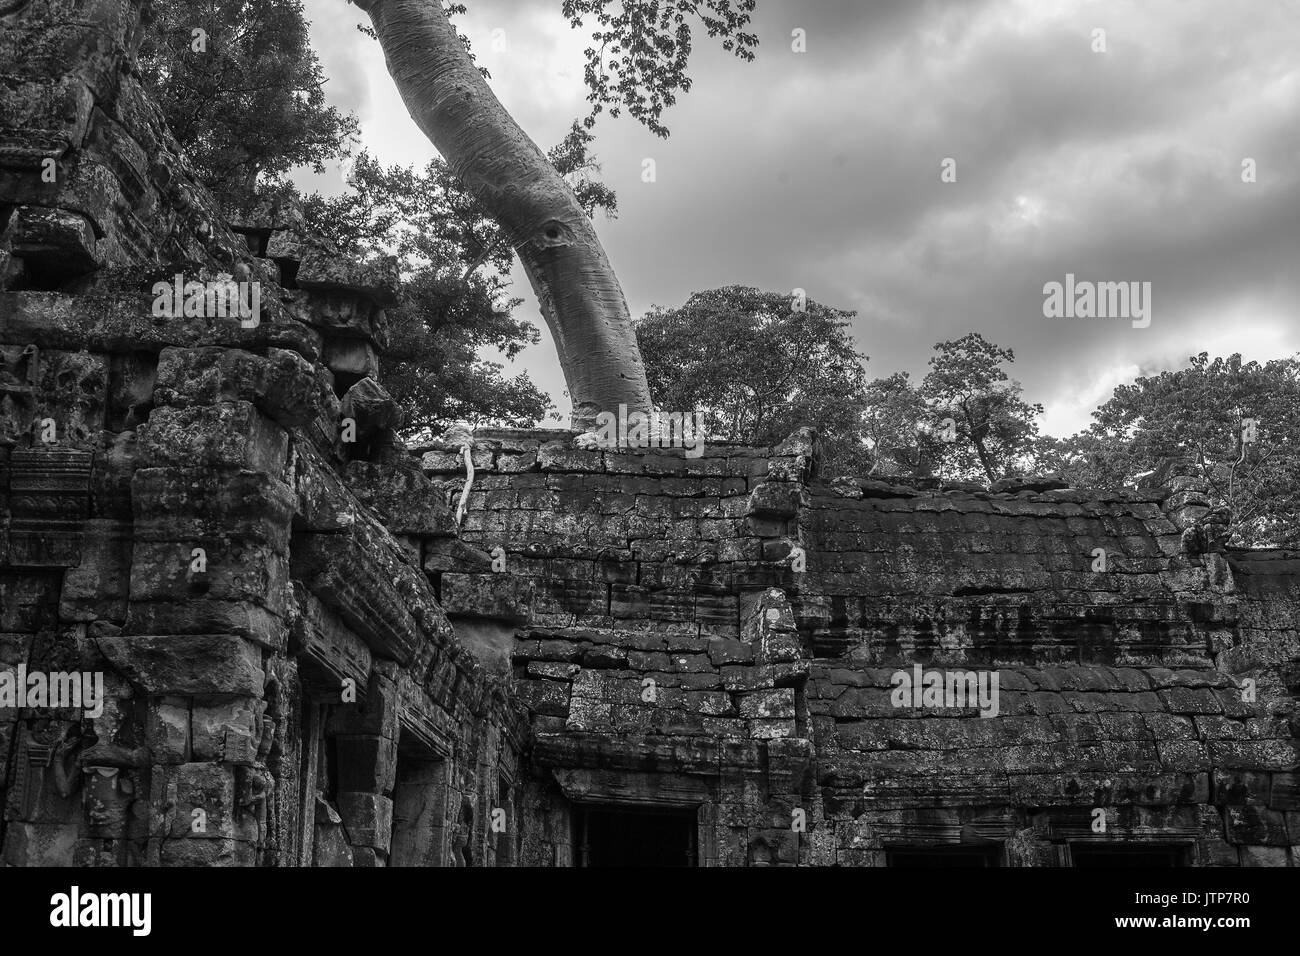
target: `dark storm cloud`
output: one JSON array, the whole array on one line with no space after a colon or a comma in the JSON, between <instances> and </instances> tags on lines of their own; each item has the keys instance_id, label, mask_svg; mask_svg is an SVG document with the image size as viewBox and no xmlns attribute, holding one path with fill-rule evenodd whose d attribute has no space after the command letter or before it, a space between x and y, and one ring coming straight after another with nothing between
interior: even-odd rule
<instances>
[{"instance_id":1,"label":"dark storm cloud","mask_svg":"<svg viewBox=\"0 0 1300 956\"><path fill-rule=\"evenodd\" d=\"M1294 52L1300 39L1300 3L1285 2L997 0L863 3L850 0L760 1L754 28L762 41L755 64L741 64L698 37L691 72L695 86L666 117L672 136L660 141L626 118L598 123L597 153L620 200L620 219L597 224L636 315L653 303L675 306L695 291L739 282L783 292L800 286L822 302L859 311L854 330L874 376L904 368L922 374L933 343L974 330L1017 351L1017 373L1032 398L1047 404L1052 431L1076 428L1113 386L1137 373L1167 367L1203 348L1267 359L1300 348L1300 78ZM462 23L493 73L493 87L528 132L548 146L585 107L580 80L585 33L567 30L555 0L478 0ZM1071 272L1085 279L1151 281L1154 321L1144 330L1123 321L1044 319L1042 286ZM366 69L375 99L368 126L421 141L372 60ZM549 344L528 357L535 378L558 395L562 385ZM508 53L489 53L485 35L499 25L510 39ZM957 160L957 183L940 183L940 161ZM1244 157L1257 161L1258 183L1240 181ZM1092 29L1106 29L1106 53L1092 51ZM795 28L806 31L807 53L790 51ZM642 162L655 159L657 181L641 182Z\"/></svg>"}]
</instances>

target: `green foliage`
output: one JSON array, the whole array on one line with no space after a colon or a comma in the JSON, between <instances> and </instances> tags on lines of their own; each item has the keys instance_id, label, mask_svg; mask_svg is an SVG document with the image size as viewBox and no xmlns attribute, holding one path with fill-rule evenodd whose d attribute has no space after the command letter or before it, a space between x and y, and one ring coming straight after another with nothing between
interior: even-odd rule
<instances>
[{"instance_id":1,"label":"green foliage","mask_svg":"<svg viewBox=\"0 0 1300 956\"><path fill-rule=\"evenodd\" d=\"M1117 486L1136 483L1160 469L1170 459L1191 463L1210 486L1212 502L1232 509L1231 543L1244 546L1295 546L1300 543L1300 360L1294 357L1260 363L1243 361L1239 354L1212 359L1204 352L1189 358L1187 366L1117 387L1110 399L1095 412L1091 429L1056 443L1051 451L1056 466L1071 482L1083 486ZM1243 442L1243 420L1255 419L1255 442Z\"/></svg>"},{"instance_id":2,"label":"green foliage","mask_svg":"<svg viewBox=\"0 0 1300 956\"><path fill-rule=\"evenodd\" d=\"M306 166L323 173L326 161L348 154L358 129L356 120L325 104L324 77L311 46L300 0L172 0L156 4L138 55L142 76L201 182L220 199L237 208L259 189L283 177L293 168ZM205 30L204 51L194 50L195 30Z\"/></svg>"},{"instance_id":3,"label":"green foliage","mask_svg":"<svg viewBox=\"0 0 1300 956\"><path fill-rule=\"evenodd\" d=\"M814 425L826 442L828 467L851 471L866 467L861 431L864 408L864 358L855 349L847 330L852 313L806 301L806 311L794 311L790 296L735 286L694 294L680 309L654 308L635 326L652 394L664 411L704 411L710 438L757 444L776 444L801 425Z\"/></svg>"}]
</instances>

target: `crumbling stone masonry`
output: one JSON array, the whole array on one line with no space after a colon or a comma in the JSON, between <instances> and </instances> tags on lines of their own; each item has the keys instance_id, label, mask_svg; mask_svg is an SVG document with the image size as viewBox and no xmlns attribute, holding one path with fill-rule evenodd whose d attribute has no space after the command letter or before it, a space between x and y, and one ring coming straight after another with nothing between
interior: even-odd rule
<instances>
[{"instance_id":1,"label":"crumbling stone masonry","mask_svg":"<svg viewBox=\"0 0 1300 956\"><path fill-rule=\"evenodd\" d=\"M1174 476L1165 487L1136 491L1074 491L1049 482L920 488L863 479L818 477L816 439L803 432L773 450L713 445L697 460L667 451L637 453L574 449L571 435L480 431L473 450L477 475L461 536L430 543L425 560L448 614L514 635L515 694L531 713L531 759L557 844L532 859L562 854L566 808L586 801L696 807L700 861L725 865L780 863L883 866L929 848L940 862L980 858L1002 865L1085 865L1102 852L1145 853L1187 865L1288 865L1300 850L1296 799L1297 559L1282 552L1224 552L1213 531L1218 521L1193 477ZM983 718L975 707L899 708L892 700L895 673L926 669L994 672L1001 679L997 717ZM423 454L426 473L460 487L450 447Z\"/></svg>"},{"instance_id":2,"label":"crumbling stone masonry","mask_svg":"<svg viewBox=\"0 0 1300 956\"><path fill-rule=\"evenodd\" d=\"M1206 865L1300 864L1296 694L1300 683L1300 556L1226 550L1203 488L1176 468L1142 491L1079 491L1044 482L928 487L820 475L816 436L801 431L774 449L711 444L698 459L670 450L584 450L571 432L480 430L471 439L408 450L379 372L395 278L391 261L350 262L303 233L293 209L220 210L194 181L132 71L142 0L32 0L0 6L0 672L105 674L103 713L67 707L0 707L0 857L6 865L559 865L643 862L712 865L1086 865L1127 852L1149 861ZM155 313L153 287L183 281L260 281L259 319ZM966 702L899 699L896 683L920 669L998 676L995 717ZM474 470L464 521L453 516L467 479L466 450Z\"/></svg>"},{"instance_id":3,"label":"crumbling stone masonry","mask_svg":"<svg viewBox=\"0 0 1300 956\"><path fill-rule=\"evenodd\" d=\"M501 842L488 825L516 780L521 728L507 704L505 666L469 653L448 622L421 564L423 544L455 533L449 510L393 433L396 410L373 376L395 278L392 261L367 266L344 261L294 231L291 210L219 211L190 177L155 107L142 94L131 65L143 4L116 0L6 4L0 17L0 315L3 548L0 552L0 670L106 673L106 706L98 717L74 708L0 708L0 785L5 795L0 854L7 865L364 865L493 862ZM153 289L180 274L185 282L261 281L260 321L196 314L158 315Z\"/></svg>"}]
</instances>

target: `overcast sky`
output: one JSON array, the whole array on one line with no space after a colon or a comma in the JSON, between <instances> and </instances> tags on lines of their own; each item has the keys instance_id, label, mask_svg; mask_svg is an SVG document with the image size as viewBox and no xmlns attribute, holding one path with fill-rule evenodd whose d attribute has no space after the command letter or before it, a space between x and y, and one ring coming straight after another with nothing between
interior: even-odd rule
<instances>
[{"instance_id":1,"label":"overcast sky","mask_svg":"<svg viewBox=\"0 0 1300 956\"><path fill-rule=\"evenodd\" d=\"M858 312L852 329L873 378L904 369L919 379L936 342L974 331L1016 352L1013 374L1046 410L1044 430L1060 436L1081 428L1117 383L1179 365L1199 350L1263 360L1300 352L1300 0L759 0L754 29L761 41L755 63L741 63L698 36L692 62L693 89L664 115L672 137L661 141L627 117L599 122L595 151L619 200L619 218L596 223L635 317L652 305L679 306L692 292L736 283L782 292L802 287L818 302ZM538 144L547 149L586 111L582 53L590 31L569 29L557 0L465 0L471 11L459 19L502 102ZM423 164L434 152L404 110L376 42L353 29L365 16L342 0L305 0L331 103L359 116L364 144L382 163ZM1137 329L1128 319L1044 318L1043 285L1069 273L1080 280L1151 282L1151 324ZM514 288L544 336L521 362L567 417L562 375L526 279L516 267ZM300 181L328 193L342 189L338 173ZM640 181L644 158L656 159L657 182ZM943 159L955 159L956 183L941 182ZM794 29L806 31L806 52L791 51ZM1241 181L1246 158L1254 159L1256 183ZM504 30L505 50L491 48L494 29ZM1096 28L1104 30L1105 52L1094 52Z\"/></svg>"}]
</instances>

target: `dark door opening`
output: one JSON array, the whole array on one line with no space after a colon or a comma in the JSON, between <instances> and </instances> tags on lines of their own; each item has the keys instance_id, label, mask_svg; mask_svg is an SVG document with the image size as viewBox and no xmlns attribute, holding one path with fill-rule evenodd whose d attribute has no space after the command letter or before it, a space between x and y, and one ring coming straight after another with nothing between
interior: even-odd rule
<instances>
[{"instance_id":1,"label":"dark door opening","mask_svg":"<svg viewBox=\"0 0 1300 956\"><path fill-rule=\"evenodd\" d=\"M895 847L886 849L886 863L887 867L910 868L977 867L998 867L999 846L995 844L974 846L949 846Z\"/></svg>"},{"instance_id":2,"label":"dark door opening","mask_svg":"<svg viewBox=\"0 0 1300 956\"><path fill-rule=\"evenodd\" d=\"M576 865L592 867L656 867L697 865L696 814L694 809L650 809L601 806L597 807L578 807L575 815Z\"/></svg>"},{"instance_id":3,"label":"dark door opening","mask_svg":"<svg viewBox=\"0 0 1300 956\"><path fill-rule=\"evenodd\" d=\"M1182 867L1187 865L1187 847L1175 845L1111 844L1076 843L1070 846L1073 867Z\"/></svg>"}]
</instances>

